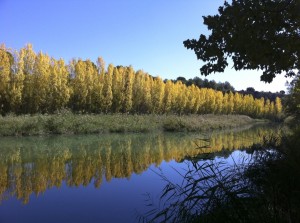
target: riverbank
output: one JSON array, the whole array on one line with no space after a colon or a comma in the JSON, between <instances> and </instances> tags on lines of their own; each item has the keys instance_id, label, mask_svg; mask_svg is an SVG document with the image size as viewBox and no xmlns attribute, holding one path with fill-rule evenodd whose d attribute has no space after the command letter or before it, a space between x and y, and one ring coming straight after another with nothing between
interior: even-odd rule
<instances>
[{"instance_id":1,"label":"riverbank","mask_svg":"<svg viewBox=\"0 0 300 223\"><path fill-rule=\"evenodd\" d=\"M62 134L92 134L115 133L128 133L132 132L136 133L160 131L173 132L197 132L218 129L234 128L259 122L264 122L264 120L256 120L244 115L185 115L181 116L175 115L137 115L115 114L102 114L98 115L88 114L75 114L67 112L62 114L44 115L25 115L19 116L11 115L3 117L0 117L0 136L18 136L39 135Z\"/></svg>"}]
</instances>

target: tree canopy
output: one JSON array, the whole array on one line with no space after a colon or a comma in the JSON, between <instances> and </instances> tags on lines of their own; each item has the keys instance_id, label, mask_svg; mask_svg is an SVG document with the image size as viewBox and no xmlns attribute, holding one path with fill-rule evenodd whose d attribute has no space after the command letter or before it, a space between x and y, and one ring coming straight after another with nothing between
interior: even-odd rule
<instances>
[{"instance_id":1,"label":"tree canopy","mask_svg":"<svg viewBox=\"0 0 300 223\"><path fill-rule=\"evenodd\" d=\"M270 83L277 74L285 73L286 76L293 76L299 71L300 63L299 59L300 55L300 0L232 0L231 4L226 1L223 6L219 7L217 15L211 16L204 16L204 23L211 32L208 36L201 34L198 40L194 39L188 39L183 42L185 47L194 51L198 59L206 63L200 68L201 74L206 75L216 72L223 72L229 64L228 59L232 59L234 69L239 70L248 69L253 70L257 69L262 70L261 80Z\"/></svg>"},{"instance_id":2,"label":"tree canopy","mask_svg":"<svg viewBox=\"0 0 300 223\"><path fill-rule=\"evenodd\" d=\"M295 125L299 125L300 123L300 77L298 74L290 84L289 89L289 93L288 97L285 98L285 112L290 115L295 117L292 124Z\"/></svg>"},{"instance_id":3,"label":"tree canopy","mask_svg":"<svg viewBox=\"0 0 300 223\"><path fill-rule=\"evenodd\" d=\"M175 83L179 81L188 86L194 85L200 88L209 88L220 91L224 92L235 91L234 87L228 82L227 81L223 83L222 82L218 82L218 83L214 80L210 80L206 79L202 80L202 79L198 77L194 77L192 80L191 78L187 80L186 78L179 76L181 77L177 77L177 79L173 80L171 80Z\"/></svg>"},{"instance_id":4,"label":"tree canopy","mask_svg":"<svg viewBox=\"0 0 300 223\"><path fill-rule=\"evenodd\" d=\"M274 108L281 107L281 101L269 101L262 98L255 98L251 95L242 95L237 92L215 90L218 84L214 81L210 82L207 80L202 82L212 85L213 89L206 85L198 86L201 81L197 78L189 83L182 83L186 78L181 78L177 81L168 80L164 82L160 77L154 77L142 70L136 71L130 66L116 66L109 64L106 70L104 60L99 57L96 64L90 60L74 59L67 64L63 59L57 60L44 53L35 53L30 43L18 51L4 48L0 52L0 115L6 115L12 113L20 114L49 113L55 113L65 109L81 113L115 113L146 114L150 113L157 114L206 114L210 113L219 114L242 114L257 117L276 118L280 116L281 111ZM11 63L9 54L15 58ZM230 86L228 82L226 89Z\"/></svg>"}]
</instances>

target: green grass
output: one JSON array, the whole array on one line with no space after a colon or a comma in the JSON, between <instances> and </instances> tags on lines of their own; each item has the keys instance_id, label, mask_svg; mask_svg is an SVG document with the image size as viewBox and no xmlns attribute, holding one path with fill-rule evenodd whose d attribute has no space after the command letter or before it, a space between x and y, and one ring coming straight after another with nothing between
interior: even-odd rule
<instances>
[{"instance_id":1,"label":"green grass","mask_svg":"<svg viewBox=\"0 0 300 223\"><path fill-rule=\"evenodd\" d=\"M194 132L218 129L233 128L254 123L258 121L242 115L186 115L182 116L174 115L138 115L116 114L102 114L98 115L90 114L74 114L70 112L64 112L64 113L49 115L42 114L32 115L22 115L18 116L14 115L8 115L0 118L0 136L15 136L38 135L61 134L91 134L114 133L125 133L134 132L138 133L159 131L174 132Z\"/></svg>"}]
</instances>

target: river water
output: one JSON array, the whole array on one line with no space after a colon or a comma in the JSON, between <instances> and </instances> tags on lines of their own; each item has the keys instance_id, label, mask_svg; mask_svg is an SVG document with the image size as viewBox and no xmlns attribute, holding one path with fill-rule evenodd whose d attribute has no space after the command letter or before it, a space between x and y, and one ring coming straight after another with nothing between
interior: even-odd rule
<instances>
[{"instance_id":1,"label":"river water","mask_svg":"<svg viewBox=\"0 0 300 223\"><path fill-rule=\"evenodd\" d=\"M230 164L242 158L251 156L247 149L254 145L262 142L263 135L275 129L267 126L256 126L218 132L209 132L201 134L185 134L181 133L165 134L160 133L152 134L116 134L72 136L30 137L19 138L11 137L1 138L0 149L0 223L35 222L75 222L137 222L137 218L147 212L148 193L154 201L158 200L165 183L160 174L175 182L179 182L183 179L178 172L185 169L191 160L210 160L219 159L224 160Z\"/></svg>"}]
</instances>

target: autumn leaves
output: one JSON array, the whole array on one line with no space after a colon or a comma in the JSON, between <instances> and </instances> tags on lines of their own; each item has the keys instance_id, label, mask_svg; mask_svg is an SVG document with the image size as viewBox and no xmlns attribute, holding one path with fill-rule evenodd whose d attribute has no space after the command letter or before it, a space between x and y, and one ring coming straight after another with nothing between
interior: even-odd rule
<instances>
[{"instance_id":1,"label":"autumn leaves","mask_svg":"<svg viewBox=\"0 0 300 223\"><path fill-rule=\"evenodd\" d=\"M179 81L175 82L170 80L164 81L159 77L153 77L141 70L135 71L131 66L127 67L110 65L105 69L104 61L98 57L97 65L90 60L73 59L66 65L63 59L57 60L41 52L37 54L32 50L32 45L28 44L19 51L13 51L2 46L0 52L0 110L2 114L13 113L21 114L34 113L52 113L67 108L75 112L94 113L131 113L146 114L150 113L161 114L169 113L184 114L205 114L209 113L220 114L243 114L255 117L274 117L281 113L282 108L280 99L278 97L274 103L263 99L255 99L250 95L242 95L238 93L225 93L211 89L187 86Z\"/></svg>"}]
</instances>

